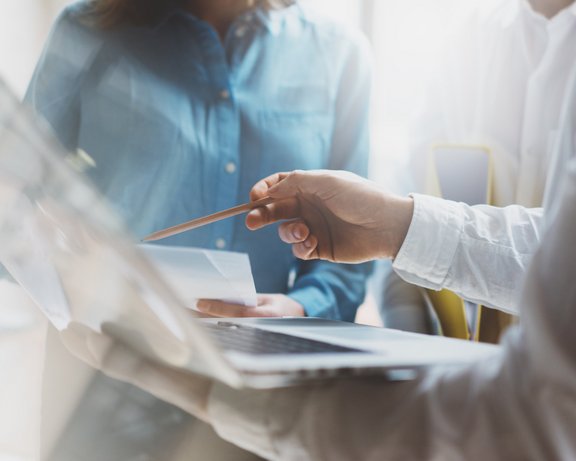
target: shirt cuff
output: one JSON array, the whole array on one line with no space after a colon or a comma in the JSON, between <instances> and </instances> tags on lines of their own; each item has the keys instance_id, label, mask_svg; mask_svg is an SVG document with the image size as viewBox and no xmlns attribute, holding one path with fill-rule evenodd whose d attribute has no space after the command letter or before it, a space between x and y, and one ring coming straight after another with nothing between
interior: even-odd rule
<instances>
[{"instance_id":1,"label":"shirt cuff","mask_svg":"<svg viewBox=\"0 0 576 461\"><path fill-rule=\"evenodd\" d=\"M414 211L412 220L405 240L393 263L393 268L402 278L408 282L436 290L443 288L449 270L459 244L464 225L465 216L459 203L421 194L412 194L414 201Z\"/></svg>"},{"instance_id":2,"label":"shirt cuff","mask_svg":"<svg viewBox=\"0 0 576 461\"><path fill-rule=\"evenodd\" d=\"M318 287L312 286L300 288L291 291L287 294L290 298L299 303L303 306L306 316L313 317L338 318L337 312L332 312L327 305L326 294L321 291Z\"/></svg>"}]
</instances>

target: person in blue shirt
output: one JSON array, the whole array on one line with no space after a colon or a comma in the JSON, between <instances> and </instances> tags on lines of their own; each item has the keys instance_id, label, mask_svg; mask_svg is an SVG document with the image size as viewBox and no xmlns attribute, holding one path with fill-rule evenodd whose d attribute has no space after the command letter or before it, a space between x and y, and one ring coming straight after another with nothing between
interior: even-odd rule
<instances>
[{"instance_id":1,"label":"person in blue shirt","mask_svg":"<svg viewBox=\"0 0 576 461\"><path fill-rule=\"evenodd\" d=\"M340 169L366 175L368 156L368 120L371 67L366 41L357 33L320 17L299 2L219 0L172 1L152 0L98 0L78 2L66 8L55 24L32 79L25 99L48 123L67 149L85 151L95 166L86 173L118 209L135 235L142 237L154 231L245 202L252 184L275 171L302 169ZM164 239L163 244L202 247L249 253L260 304L255 309L204 299L197 308L216 316L262 316L307 315L352 321L365 293L365 281L371 266L344 265L321 261L297 261L288 247L277 240L275 228L252 234L245 228L242 216Z\"/></svg>"}]
</instances>

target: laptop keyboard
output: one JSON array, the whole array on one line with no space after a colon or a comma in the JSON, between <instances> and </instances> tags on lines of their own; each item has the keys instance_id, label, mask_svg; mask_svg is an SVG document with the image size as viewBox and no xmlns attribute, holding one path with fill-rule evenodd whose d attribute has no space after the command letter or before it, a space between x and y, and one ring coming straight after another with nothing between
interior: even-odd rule
<instances>
[{"instance_id":1,"label":"laptop keyboard","mask_svg":"<svg viewBox=\"0 0 576 461\"><path fill-rule=\"evenodd\" d=\"M362 353L367 351L360 350L295 336L256 328L245 325L228 322L204 323L203 324L211 335L222 348L226 350L255 354L299 354L322 353Z\"/></svg>"}]
</instances>

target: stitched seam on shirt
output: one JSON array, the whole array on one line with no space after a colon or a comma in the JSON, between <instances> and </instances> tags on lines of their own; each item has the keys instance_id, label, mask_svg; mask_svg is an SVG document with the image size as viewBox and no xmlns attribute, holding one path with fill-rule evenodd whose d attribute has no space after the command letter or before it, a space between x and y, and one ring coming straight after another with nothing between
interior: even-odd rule
<instances>
[{"instance_id":1,"label":"stitched seam on shirt","mask_svg":"<svg viewBox=\"0 0 576 461\"><path fill-rule=\"evenodd\" d=\"M437 273L430 273L428 281L441 286L445 286L447 280L450 274L450 270L452 266L457 253L462 244L462 237L464 230L464 222L460 222L461 220L457 219L457 213L454 206L450 206L450 211L447 215L447 221L441 224L449 226L451 222L461 223L457 231L457 239L458 243L454 248L452 255L446 258L447 263L444 275L440 282L433 281L439 277L435 277ZM443 251L437 251L434 264L433 266L434 270L441 264L439 264ZM442 238L440 247L444 248L445 239Z\"/></svg>"},{"instance_id":2,"label":"stitched seam on shirt","mask_svg":"<svg viewBox=\"0 0 576 461\"><path fill-rule=\"evenodd\" d=\"M441 285L444 286L446 285L446 281L449 279L451 272L451 268L453 267L455 258L459 250L462 246L462 238L464 230L464 223L462 223L458 231L458 243L455 247L451 257L449 260L444 278L442 281Z\"/></svg>"},{"instance_id":3,"label":"stitched seam on shirt","mask_svg":"<svg viewBox=\"0 0 576 461\"><path fill-rule=\"evenodd\" d=\"M516 250L513 246L507 245L497 242L493 242L489 240L475 237L469 237L469 240L483 244L487 246L496 248L500 249L509 250L515 254L526 256L532 256L535 252L525 251L520 251Z\"/></svg>"}]
</instances>

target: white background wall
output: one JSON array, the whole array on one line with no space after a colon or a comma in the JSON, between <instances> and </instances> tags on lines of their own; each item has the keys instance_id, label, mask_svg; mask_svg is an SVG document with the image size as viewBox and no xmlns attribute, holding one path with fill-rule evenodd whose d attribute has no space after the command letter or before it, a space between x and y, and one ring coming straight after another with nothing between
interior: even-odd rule
<instances>
[{"instance_id":1,"label":"white background wall","mask_svg":"<svg viewBox=\"0 0 576 461\"><path fill-rule=\"evenodd\" d=\"M21 96L24 92L50 26L57 13L67 1L63 0L0 0L0 76L5 79L12 88Z\"/></svg>"}]
</instances>

